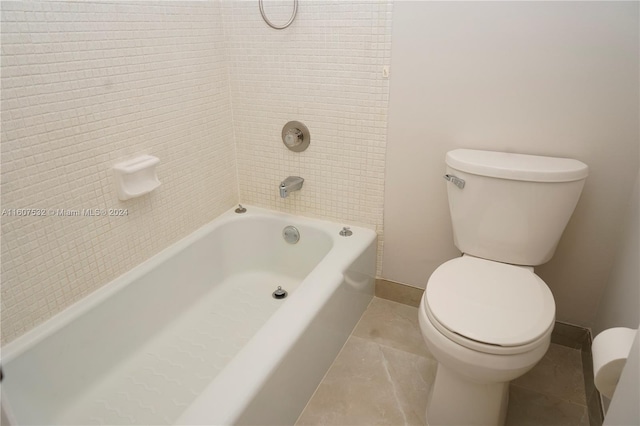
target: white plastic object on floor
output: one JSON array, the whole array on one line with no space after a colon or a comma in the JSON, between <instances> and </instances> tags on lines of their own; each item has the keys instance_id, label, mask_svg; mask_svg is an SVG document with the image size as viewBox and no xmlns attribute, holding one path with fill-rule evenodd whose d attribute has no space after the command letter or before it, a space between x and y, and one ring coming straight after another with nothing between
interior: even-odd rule
<instances>
[{"instance_id":1,"label":"white plastic object on floor","mask_svg":"<svg viewBox=\"0 0 640 426\"><path fill-rule=\"evenodd\" d=\"M596 336L593 341L592 346L594 377L595 386L599 390L601 394L610 399L613 395L621 375L623 369L630 354L630 352L637 330L623 327L615 327L603 331Z\"/></svg>"},{"instance_id":2,"label":"white plastic object on floor","mask_svg":"<svg viewBox=\"0 0 640 426\"><path fill-rule=\"evenodd\" d=\"M132 159L118 163L113 166L115 181L119 200L126 200L144 195L152 191L162 184L158 179L156 171L156 167L160 161L158 158L150 155L142 155Z\"/></svg>"}]
</instances>

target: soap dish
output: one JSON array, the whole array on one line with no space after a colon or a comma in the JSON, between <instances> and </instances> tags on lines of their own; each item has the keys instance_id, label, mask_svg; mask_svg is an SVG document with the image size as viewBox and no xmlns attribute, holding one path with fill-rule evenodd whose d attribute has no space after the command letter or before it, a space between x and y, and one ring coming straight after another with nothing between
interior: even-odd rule
<instances>
[{"instance_id":1,"label":"soap dish","mask_svg":"<svg viewBox=\"0 0 640 426\"><path fill-rule=\"evenodd\" d=\"M126 200L144 195L152 191L162 184L157 178L156 167L160 160L156 157L149 155L142 155L126 161L118 163L113 166L117 192L119 200Z\"/></svg>"}]
</instances>

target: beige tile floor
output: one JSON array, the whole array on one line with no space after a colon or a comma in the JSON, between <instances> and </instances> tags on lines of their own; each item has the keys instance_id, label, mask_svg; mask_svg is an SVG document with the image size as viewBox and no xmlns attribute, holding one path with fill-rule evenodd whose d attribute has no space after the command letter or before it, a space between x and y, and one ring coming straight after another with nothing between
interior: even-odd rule
<instances>
[{"instance_id":1,"label":"beige tile floor","mask_svg":"<svg viewBox=\"0 0 640 426\"><path fill-rule=\"evenodd\" d=\"M375 297L299 418L295 425L424 425L427 394L434 379L437 364L424 345L417 321L417 308ZM530 372L513 382L510 388L510 403L506 422L508 426L575 425L589 425L582 374L581 358L579 350L552 344L544 359Z\"/></svg>"}]
</instances>

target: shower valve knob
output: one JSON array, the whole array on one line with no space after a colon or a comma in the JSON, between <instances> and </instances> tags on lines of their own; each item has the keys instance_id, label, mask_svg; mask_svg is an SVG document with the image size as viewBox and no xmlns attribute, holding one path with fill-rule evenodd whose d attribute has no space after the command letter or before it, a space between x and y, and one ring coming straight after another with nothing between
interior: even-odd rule
<instances>
[{"instance_id":1,"label":"shower valve knob","mask_svg":"<svg viewBox=\"0 0 640 426\"><path fill-rule=\"evenodd\" d=\"M310 136L309 129L302 123L298 121L291 121L286 123L282 130L281 134L283 143L289 150L296 152L301 152L307 149L310 143Z\"/></svg>"},{"instance_id":2,"label":"shower valve knob","mask_svg":"<svg viewBox=\"0 0 640 426\"><path fill-rule=\"evenodd\" d=\"M303 135L301 131L299 129L295 128L296 129L289 129L284 139L285 144L290 148L300 145L303 141Z\"/></svg>"}]
</instances>

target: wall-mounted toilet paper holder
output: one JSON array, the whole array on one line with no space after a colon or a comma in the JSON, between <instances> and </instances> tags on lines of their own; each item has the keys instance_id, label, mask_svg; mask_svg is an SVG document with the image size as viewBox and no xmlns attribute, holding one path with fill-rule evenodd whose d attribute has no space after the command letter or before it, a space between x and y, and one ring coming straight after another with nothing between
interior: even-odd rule
<instances>
[{"instance_id":1,"label":"wall-mounted toilet paper holder","mask_svg":"<svg viewBox=\"0 0 640 426\"><path fill-rule=\"evenodd\" d=\"M630 352L637 330L621 327L607 329L603 331L594 338L592 345L594 376L594 381L596 387L602 395L610 399L613 395L621 374Z\"/></svg>"}]
</instances>

